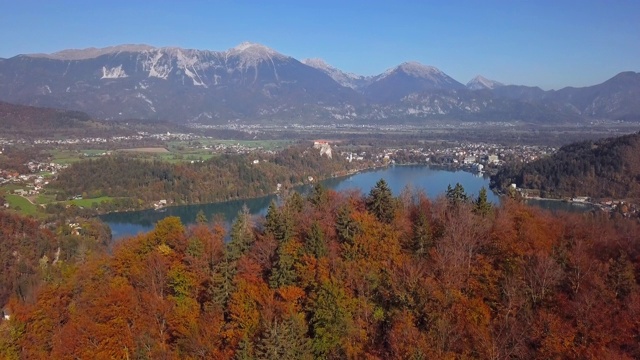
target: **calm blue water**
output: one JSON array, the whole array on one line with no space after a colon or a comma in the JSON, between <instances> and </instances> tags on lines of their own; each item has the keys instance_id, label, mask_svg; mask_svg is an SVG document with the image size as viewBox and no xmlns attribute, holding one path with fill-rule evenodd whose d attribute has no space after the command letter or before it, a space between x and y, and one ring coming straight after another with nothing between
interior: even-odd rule
<instances>
[{"instance_id":1,"label":"calm blue water","mask_svg":"<svg viewBox=\"0 0 640 360\"><path fill-rule=\"evenodd\" d=\"M434 199L444 194L449 185L454 186L458 182L463 186L469 196L476 197L482 187L489 189L489 180L467 172L433 169L426 166L395 166L356 174L349 177L329 179L323 182L326 187L339 191L354 189L360 190L363 194L367 194L381 178L385 179L395 195L399 195L405 187L424 190L428 196ZM241 209L243 205L247 206L252 214L264 215L270 202L276 196L269 196L260 198L210 204L179 206L165 208L159 211L151 210L108 214L101 216L102 220L110 226L114 239L149 231L153 228L156 222L168 216L178 216L184 224L194 223L197 213L202 210L209 219L216 214L222 215L227 221L232 221ZM498 197L488 190L488 199L495 203L499 202Z\"/></svg>"}]
</instances>

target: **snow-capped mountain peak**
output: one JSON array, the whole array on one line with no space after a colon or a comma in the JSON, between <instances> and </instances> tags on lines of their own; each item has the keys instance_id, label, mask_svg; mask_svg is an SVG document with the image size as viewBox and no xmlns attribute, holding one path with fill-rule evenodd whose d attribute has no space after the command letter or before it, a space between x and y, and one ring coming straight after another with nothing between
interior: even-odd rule
<instances>
[{"instance_id":1,"label":"snow-capped mountain peak","mask_svg":"<svg viewBox=\"0 0 640 360\"><path fill-rule=\"evenodd\" d=\"M243 42L234 47L233 50L239 51L243 51L248 50L251 48L255 48L264 47L263 45L256 43L246 41L244 42Z\"/></svg>"},{"instance_id":2,"label":"snow-capped mountain peak","mask_svg":"<svg viewBox=\"0 0 640 360\"><path fill-rule=\"evenodd\" d=\"M287 57L268 47L261 44L249 42L244 42L225 52L225 57L237 57L239 60L239 65L243 72L250 68L256 68L260 63L264 62L273 64L273 59L286 59Z\"/></svg>"},{"instance_id":3,"label":"snow-capped mountain peak","mask_svg":"<svg viewBox=\"0 0 640 360\"><path fill-rule=\"evenodd\" d=\"M41 57L59 60L83 60L95 58L103 55L122 52L138 52L152 50L156 48L152 46L143 44L124 44L122 45L112 46L101 48L96 48L94 47L82 49L69 49L56 52L49 54L28 54L32 57Z\"/></svg>"},{"instance_id":4,"label":"snow-capped mountain peak","mask_svg":"<svg viewBox=\"0 0 640 360\"><path fill-rule=\"evenodd\" d=\"M406 62L373 77L356 75L344 72L320 59L297 60L260 44L243 43L226 50L202 50L168 46L154 47L147 45L121 45L103 48L71 49L48 54L22 55L0 60L0 77L11 81L0 81L0 100L64 108L73 104L73 109L90 112L92 116L109 119L140 118L165 119L221 124L231 119L250 122L262 121L277 124L325 122L329 124L344 123L383 123L439 121L468 119L472 121L520 121L543 122L601 119L639 118L640 111L634 105L640 86L640 73L625 72L601 84L585 88L568 88L547 92L537 87L509 86L478 76L465 86L438 69L416 62ZM489 90L469 92L468 88Z\"/></svg>"},{"instance_id":5,"label":"snow-capped mountain peak","mask_svg":"<svg viewBox=\"0 0 640 360\"><path fill-rule=\"evenodd\" d=\"M273 49L258 43L248 42L243 42L238 45L228 50L228 54L251 56L255 57L258 56L265 56L269 57L280 56L284 56Z\"/></svg>"},{"instance_id":6,"label":"snow-capped mountain peak","mask_svg":"<svg viewBox=\"0 0 640 360\"><path fill-rule=\"evenodd\" d=\"M403 73L411 77L421 79L419 78L437 81L439 79L448 76L437 68L432 66L428 66L415 61L408 61L410 62L405 62L393 68L387 70L383 73L375 77L376 80L381 80L392 75Z\"/></svg>"},{"instance_id":7,"label":"snow-capped mountain peak","mask_svg":"<svg viewBox=\"0 0 640 360\"><path fill-rule=\"evenodd\" d=\"M309 58L307 59L303 59L301 62L306 65L319 69L323 70L326 69L332 69L330 70L337 69L325 62L323 59L319 58Z\"/></svg>"},{"instance_id":8,"label":"snow-capped mountain peak","mask_svg":"<svg viewBox=\"0 0 640 360\"><path fill-rule=\"evenodd\" d=\"M467 88L471 90L492 89L503 86L505 85L500 82L488 79L480 75L478 75L467 83Z\"/></svg>"},{"instance_id":9,"label":"snow-capped mountain peak","mask_svg":"<svg viewBox=\"0 0 640 360\"><path fill-rule=\"evenodd\" d=\"M429 77L435 75L441 75L443 74L440 70L435 67L422 64L414 61L404 62L394 69L399 70L404 72L409 75L416 77Z\"/></svg>"}]
</instances>

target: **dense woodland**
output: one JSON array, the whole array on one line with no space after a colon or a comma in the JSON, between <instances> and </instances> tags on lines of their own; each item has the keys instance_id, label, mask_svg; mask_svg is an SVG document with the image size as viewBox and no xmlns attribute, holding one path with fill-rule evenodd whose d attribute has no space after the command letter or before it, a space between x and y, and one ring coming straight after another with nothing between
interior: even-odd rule
<instances>
[{"instance_id":1,"label":"dense woodland","mask_svg":"<svg viewBox=\"0 0 640 360\"><path fill-rule=\"evenodd\" d=\"M37 107L13 104L0 101L0 123L3 127L4 131L32 129L45 127L49 128L68 127L83 126L86 122L90 120L90 116L84 112Z\"/></svg>"},{"instance_id":2,"label":"dense woodland","mask_svg":"<svg viewBox=\"0 0 640 360\"><path fill-rule=\"evenodd\" d=\"M29 218L12 215L7 212L0 211L0 306L4 305L12 294L22 300L33 300L30 293L38 279L39 260L44 256L52 259L58 244L54 234L47 230L40 229L37 221Z\"/></svg>"},{"instance_id":3,"label":"dense woodland","mask_svg":"<svg viewBox=\"0 0 640 360\"><path fill-rule=\"evenodd\" d=\"M156 133L177 132L189 132L188 128L182 125L159 120L129 119L105 120L91 118L86 112L21 105L0 101L0 127L3 137L26 139L82 137L102 137L136 135L139 131ZM138 140L130 145L126 140L110 144L100 143L100 148L107 146L139 147L144 146L146 141ZM243 135L239 132L232 132L210 131L213 136L222 136ZM83 148L87 148L89 144L83 144Z\"/></svg>"},{"instance_id":4,"label":"dense woodland","mask_svg":"<svg viewBox=\"0 0 640 360\"><path fill-rule=\"evenodd\" d=\"M309 175L315 179L328 177L338 172L344 172L350 164L343 159L330 159L325 156L320 156L319 151L304 145L290 147L275 154L265 154L252 156L231 154L218 156L203 162L175 164L158 160L148 161L122 156L111 156L79 162L61 172L53 186L64 191L62 198L80 194L86 197L108 196L133 198L145 204L162 199L174 204L183 204L204 203L262 196L276 192L278 182L285 188L308 182ZM252 162L259 159L257 165Z\"/></svg>"},{"instance_id":5,"label":"dense woodland","mask_svg":"<svg viewBox=\"0 0 640 360\"><path fill-rule=\"evenodd\" d=\"M525 164L513 164L503 167L496 176L492 177L492 182L498 189L503 189L514 182L519 188L532 189L538 189L544 197L561 197L588 196L598 198L631 199L640 200L640 133L594 141L586 141L564 146L554 155Z\"/></svg>"},{"instance_id":6,"label":"dense woodland","mask_svg":"<svg viewBox=\"0 0 640 360\"><path fill-rule=\"evenodd\" d=\"M91 252L86 256L52 264L35 298L21 299L14 295L9 303L14 317L0 324L0 357L32 359L118 358L137 359L331 359L354 358L387 359L631 359L640 357L640 294L637 281L640 262L639 222L600 214L551 214L507 199L498 209L489 206L481 193L478 199L468 199L461 185L448 189L446 197L431 202L424 194L407 191L395 199L383 179L366 195L333 192L318 186L306 198L294 193L279 206L272 204L264 218L257 219L241 212L230 230L230 241L226 243L224 226L199 216L199 224L186 228L175 217L162 220L152 232L118 242L109 253Z\"/></svg>"},{"instance_id":7,"label":"dense woodland","mask_svg":"<svg viewBox=\"0 0 640 360\"><path fill-rule=\"evenodd\" d=\"M30 172L26 164L35 159L39 159L43 157L38 150L30 149L18 149L14 147L5 147L0 146L0 151L3 151L0 155L0 170L4 170L10 172L15 172L23 174Z\"/></svg>"},{"instance_id":8,"label":"dense woodland","mask_svg":"<svg viewBox=\"0 0 640 360\"><path fill-rule=\"evenodd\" d=\"M86 219L78 220L82 228L81 232L75 233L61 214L53 223L45 225L34 219L13 214L0 210L0 306L4 305L12 295L20 301L34 301L34 289L38 287L41 280L48 277L47 273L53 265L66 263L73 264L79 260L83 260L90 253L103 253L108 246L111 235L108 227L97 219Z\"/></svg>"}]
</instances>

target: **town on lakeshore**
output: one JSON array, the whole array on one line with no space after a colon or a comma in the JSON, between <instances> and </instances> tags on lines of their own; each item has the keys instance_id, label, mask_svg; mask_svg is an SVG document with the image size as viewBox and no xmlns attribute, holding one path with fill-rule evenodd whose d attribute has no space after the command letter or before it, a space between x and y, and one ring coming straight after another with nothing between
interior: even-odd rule
<instances>
[{"instance_id":1,"label":"town on lakeshore","mask_svg":"<svg viewBox=\"0 0 640 360\"><path fill-rule=\"evenodd\" d=\"M246 156L247 161L256 166L265 161L264 156L271 155L292 143L287 141L236 141L224 140L194 132L161 132L138 131L131 135L67 137L63 139L20 137L0 138L1 154L18 149L37 149L34 154L18 167L0 167L0 188L5 194L0 205L5 208L20 208L25 204L18 197L43 208L52 203L89 207L94 204L89 194L71 194L66 198L43 195L46 186L56 178L59 172L77 161L120 155L139 156L190 164L197 163L221 154ZM414 141L400 145L397 141L387 145L368 142L355 143L339 138L332 140L329 136L325 139L308 140L321 156L341 158L350 164L348 170L335 171L330 176L344 176L363 170L398 164L420 164L438 168L467 171L482 176L492 176L505 164L524 164L546 157L557 151L556 146L526 145L517 144L507 145L485 142L463 141ZM620 199L595 199L578 195L559 199L563 201L593 204L605 211L619 211L628 216L636 216L638 211L637 205ZM539 190L531 189L522 189L513 184L509 187L525 199L541 199ZM230 126L251 135L268 131L263 128L248 126ZM148 206L157 210L173 204L166 199L159 198L152 201ZM273 192L279 192L283 187L282 183L273 184ZM310 174L304 178L310 183L317 179ZM392 128L398 130L403 126ZM101 202L100 195L96 201Z\"/></svg>"}]
</instances>

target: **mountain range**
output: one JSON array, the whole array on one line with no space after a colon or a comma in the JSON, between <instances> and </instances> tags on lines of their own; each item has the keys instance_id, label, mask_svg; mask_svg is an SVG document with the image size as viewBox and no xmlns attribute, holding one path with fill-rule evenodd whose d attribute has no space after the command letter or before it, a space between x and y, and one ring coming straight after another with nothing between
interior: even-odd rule
<instances>
[{"instance_id":1,"label":"mountain range","mask_svg":"<svg viewBox=\"0 0 640 360\"><path fill-rule=\"evenodd\" d=\"M131 118L168 120L183 123L224 124L236 122L285 124L336 123L418 123L457 121L472 121L519 122L543 124L571 123L601 119L638 121L640 116L640 73L624 71L601 84L588 87L545 91L537 87L507 85L478 76L464 85L435 67L408 61L375 76L363 76L344 72L318 59L298 60L257 43L243 43L226 51L213 51L139 45L123 45L97 49L65 50L56 53L20 55L7 59L0 59L0 100L25 105L50 107L86 112L94 117L104 119L124 119Z\"/></svg>"}]
</instances>

